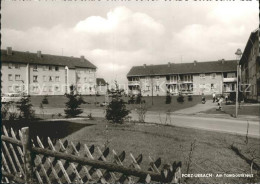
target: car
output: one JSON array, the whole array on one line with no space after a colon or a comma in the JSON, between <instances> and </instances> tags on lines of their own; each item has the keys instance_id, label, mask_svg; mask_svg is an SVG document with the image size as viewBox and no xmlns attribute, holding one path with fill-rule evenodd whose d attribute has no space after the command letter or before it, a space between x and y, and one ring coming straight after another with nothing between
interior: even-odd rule
<instances>
[{"instance_id":1,"label":"car","mask_svg":"<svg viewBox=\"0 0 260 184\"><path fill-rule=\"evenodd\" d=\"M22 94L18 93L9 93L5 94L5 95L1 97L1 103L8 103L10 102L19 103L23 96Z\"/></svg>"},{"instance_id":2,"label":"car","mask_svg":"<svg viewBox=\"0 0 260 184\"><path fill-rule=\"evenodd\" d=\"M100 103L100 105L101 107L106 106L108 106L109 103L105 102L104 102Z\"/></svg>"}]
</instances>

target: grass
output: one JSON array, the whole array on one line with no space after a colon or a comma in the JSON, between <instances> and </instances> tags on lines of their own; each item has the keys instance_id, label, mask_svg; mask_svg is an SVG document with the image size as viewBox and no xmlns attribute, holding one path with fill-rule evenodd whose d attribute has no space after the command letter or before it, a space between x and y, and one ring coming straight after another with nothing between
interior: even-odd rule
<instances>
[{"instance_id":1,"label":"grass","mask_svg":"<svg viewBox=\"0 0 260 184\"><path fill-rule=\"evenodd\" d=\"M107 123L103 118L97 118L93 120L54 121L54 122L43 121L31 122L29 125L28 122L17 122L3 121L4 124L15 129L19 129L25 126L29 126L34 135L40 135L45 145L47 145L46 138L48 136L55 140L59 139L71 141L75 143L79 142L83 144L99 146L103 151L107 145L110 149L110 153L107 159L113 160L112 148L119 154L124 150L126 153L126 158L124 162L125 167L131 163L129 155L131 152L136 158L139 154L143 154L143 160L141 166L142 169L148 169L150 161L147 156L151 156L155 160L160 157L162 160L162 166L167 163L171 164L175 161L182 161L183 165L182 169L182 173L186 173L188 156L191 143L196 139L196 145L192 157L192 161L189 173L212 173L213 175L219 173L233 174L250 173L250 162L253 151L256 156L260 155L260 144L259 139L253 138L249 138L247 144L245 143L246 137L244 136L221 133L195 129L170 126L143 124L128 123L120 125ZM192 183L234 183L257 182L260 178L259 172L260 158L253 160L257 166L253 167L254 178L250 180L249 178L190 178L185 182Z\"/></svg>"},{"instance_id":2,"label":"grass","mask_svg":"<svg viewBox=\"0 0 260 184\"><path fill-rule=\"evenodd\" d=\"M246 152L250 148L256 150L255 155L260 155L259 145L260 147L259 139L249 138L248 144L246 145L244 136L221 133L185 128L165 126L141 124L122 124L124 125L106 124L101 118L95 125L82 128L82 129L69 135L66 139L71 141L84 143L88 145L97 145L104 149L105 145L108 145L111 149L115 149L119 153L124 150L126 152L128 160L124 161L130 163L129 157L129 153L133 153L135 157L142 153L144 157L141 167L146 168L149 164L148 155L155 159L162 157L162 164L168 163L172 163L175 161L182 161L183 165L182 172L185 173L187 165L186 163L189 152L191 142L196 141L196 147L194 151L190 173L211 173L215 174L220 173L250 173L250 164L247 163L247 160L241 158L231 149L231 145L236 146L245 156L245 158L250 158L250 154ZM190 182L202 182L206 183L213 182L238 182L259 181L260 177L255 175L254 180L250 180L246 178L194 178L187 180ZM260 159L256 159L254 163L260 164ZM108 126L106 131L106 125Z\"/></svg>"},{"instance_id":3,"label":"grass","mask_svg":"<svg viewBox=\"0 0 260 184\"><path fill-rule=\"evenodd\" d=\"M246 115L255 116L259 116L260 112L260 105L255 104L253 105L241 105L239 109L238 107L238 115ZM203 113L210 114L227 114L231 115L235 114L235 105L225 105L224 103L223 107L223 111L216 111L216 109L214 108L203 112Z\"/></svg>"},{"instance_id":4,"label":"grass","mask_svg":"<svg viewBox=\"0 0 260 184\"><path fill-rule=\"evenodd\" d=\"M164 112L169 111L174 111L190 107L195 105L199 103L201 103L201 96L193 96L193 97L192 101L188 101L188 96L183 97L185 98L183 103L179 103L177 102L177 98L176 96L172 96L172 103L170 104L165 104L165 98L167 97L161 96L154 96L152 101L152 97L143 97L143 98L146 102L146 103L148 110L153 111L160 111ZM105 107L100 107L100 105L94 103L96 102L100 103L105 102L105 97L103 96L83 96L84 101L88 102L87 103L80 106L83 108L90 109L94 108L98 108L105 109ZM64 104L67 102L67 98L64 96L48 96L47 98L49 102L49 104L44 104L45 109L46 108L64 108ZM34 107L39 107L41 102L43 98L43 96L31 96L31 101ZM137 105L133 104L128 104L126 105L128 109L135 109ZM123 97L124 101L127 102L131 98L127 97ZM152 102L153 100L153 104L152 106Z\"/></svg>"}]
</instances>

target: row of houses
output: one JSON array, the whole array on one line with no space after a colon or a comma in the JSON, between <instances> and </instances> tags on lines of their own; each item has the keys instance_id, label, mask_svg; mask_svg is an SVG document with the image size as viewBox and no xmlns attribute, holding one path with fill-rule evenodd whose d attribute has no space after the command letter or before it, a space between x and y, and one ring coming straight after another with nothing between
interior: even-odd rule
<instances>
[{"instance_id":1,"label":"row of houses","mask_svg":"<svg viewBox=\"0 0 260 184\"><path fill-rule=\"evenodd\" d=\"M173 95L184 94L199 95L203 94L205 95L231 93L235 93L236 91L237 82L239 82L239 89L247 100L260 101L260 90L259 43L259 28L253 32L251 34L243 52L241 59L233 60L225 60L223 59L215 61L201 62L195 61L191 63L171 63L159 65L153 65L133 66L127 75L129 93L135 95L139 93L145 96L164 96L168 93Z\"/></svg>"},{"instance_id":2,"label":"row of houses","mask_svg":"<svg viewBox=\"0 0 260 184\"><path fill-rule=\"evenodd\" d=\"M106 82L101 78L96 78L96 73L97 67L85 58L82 55L80 58L42 54L40 50L36 53L13 51L11 47L9 47L5 50L1 50L1 75L2 94L13 93L23 93L29 95L63 95L73 90L83 95L105 94L106 90Z\"/></svg>"}]
</instances>

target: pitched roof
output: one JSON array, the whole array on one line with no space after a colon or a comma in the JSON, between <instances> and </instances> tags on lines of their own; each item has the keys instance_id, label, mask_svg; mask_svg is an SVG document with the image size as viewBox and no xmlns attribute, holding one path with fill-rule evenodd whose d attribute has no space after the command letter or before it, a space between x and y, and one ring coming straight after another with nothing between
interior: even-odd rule
<instances>
[{"instance_id":1,"label":"pitched roof","mask_svg":"<svg viewBox=\"0 0 260 184\"><path fill-rule=\"evenodd\" d=\"M96 69L97 67L91 63L91 62L84 58L80 58L64 56L60 56L45 54L41 54L41 57L39 57L38 58L37 53L33 53L17 51L12 51L12 55L7 55L7 51L5 50L1 50L1 62L6 62L21 63L40 64L45 65L43 64L52 65L63 66L67 66L70 68L74 68L79 67Z\"/></svg>"},{"instance_id":2,"label":"pitched roof","mask_svg":"<svg viewBox=\"0 0 260 184\"><path fill-rule=\"evenodd\" d=\"M105 80L102 78L96 78L96 84L99 86L103 86L107 84Z\"/></svg>"},{"instance_id":3,"label":"pitched roof","mask_svg":"<svg viewBox=\"0 0 260 184\"><path fill-rule=\"evenodd\" d=\"M221 61L200 62L194 62L197 64L191 63L180 63L174 64L174 63L159 65L158 65L136 66L132 67L127 76L137 76L156 75L160 75L179 74L204 73L221 72L225 72L236 71L237 61L235 60L219 60Z\"/></svg>"},{"instance_id":4,"label":"pitched roof","mask_svg":"<svg viewBox=\"0 0 260 184\"><path fill-rule=\"evenodd\" d=\"M254 43L259 40L258 34L259 28L257 29L252 32L251 33L248 40L246 45L244 51L240 60L240 64L242 64L246 62L248 60L250 52L252 48ZM259 53L258 54L259 56Z\"/></svg>"}]
</instances>

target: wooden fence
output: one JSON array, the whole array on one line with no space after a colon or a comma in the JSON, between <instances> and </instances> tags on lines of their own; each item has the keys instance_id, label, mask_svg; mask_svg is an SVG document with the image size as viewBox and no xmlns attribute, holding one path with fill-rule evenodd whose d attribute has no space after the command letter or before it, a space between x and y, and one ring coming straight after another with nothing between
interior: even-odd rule
<instances>
[{"instance_id":1,"label":"wooden fence","mask_svg":"<svg viewBox=\"0 0 260 184\"><path fill-rule=\"evenodd\" d=\"M156 183L160 182L165 183L181 183L181 162L175 162L171 165L167 165L161 166L161 158L154 160L149 156L150 165L140 167L143 159L142 153L136 157L130 153L128 166L123 165L124 160L127 160L125 151L119 154L114 150L110 151L109 147L102 151L99 147L83 145L79 143L75 144L72 142L58 140L54 143L48 136L47 140L48 144L45 148L38 135L35 140L31 139L30 136L28 127L23 128L15 133L14 129L7 130L5 126L2 126L2 153L2 176L1 183L39 183L43 184L60 183L58 184L67 183Z\"/></svg>"}]
</instances>

